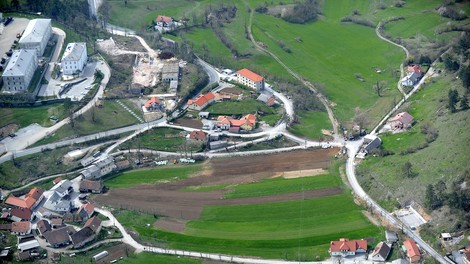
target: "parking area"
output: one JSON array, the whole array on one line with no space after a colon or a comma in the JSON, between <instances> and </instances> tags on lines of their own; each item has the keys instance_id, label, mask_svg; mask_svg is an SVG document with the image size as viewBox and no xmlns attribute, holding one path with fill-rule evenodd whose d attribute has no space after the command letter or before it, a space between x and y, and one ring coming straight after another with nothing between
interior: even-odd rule
<instances>
[{"instance_id":1,"label":"parking area","mask_svg":"<svg viewBox=\"0 0 470 264\"><path fill-rule=\"evenodd\" d=\"M62 85L64 84L76 82L80 80L85 79L84 81L72 86L71 89L64 94L59 97L62 98L69 98L73 101L78 101L82 99L90 90L94 80L95 69L99 68L98 65L102 62L91 62L86 65L83 71L78 78L70 81L64 81L53 79L51 78L48 84L44 84L39 92L38 96L58 96Z\"/></svg>"},{"instance_id":2,"label":"parking area","mask_svg":"<svg viewBox=\"0 0 470 264\"><path fill-rule=\"evenodd\" d=\"M7 26L4 26L2 33L1 31L0 40L0 57L1 57L5 56L5 52L9 51L10 50L13 43L13 42L18 39L16 37L17 33L22 33L28 24L29 20L25 18L14 18L12 22Z\"/></svg>"}]
</instances>

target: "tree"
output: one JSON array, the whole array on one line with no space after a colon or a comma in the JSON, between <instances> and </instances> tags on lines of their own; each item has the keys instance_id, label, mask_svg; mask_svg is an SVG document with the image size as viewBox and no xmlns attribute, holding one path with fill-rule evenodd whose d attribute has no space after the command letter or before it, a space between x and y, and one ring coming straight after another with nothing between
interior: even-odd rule
<instances>
[{"instance_id":1,"label":"tree","mask_svg":"<svg viewBox=\"0 0 470 264\"><path fill-rule=\"evenodd\" d=\"M462 81L462 83L464 87L465 88L467 93L470 93L470 66L466 66L460 71L459 76L459 77Z\"/></svg>"},{"instance_id":2,"label":"tree","mask_svg":"<svg viewBox=\"0 0 470 264\"><path fill-rule=\"evenodd\" d=\"M384 84L381 82L377 81L375 85L374 84L374 89L379 97L383 96L382 95L382 92L385 88Z\"/></svg>"},{"instance_id":3,"label":"tree","mask_svg":"<svg viewBox=\"0 0 470 264\"><path fill-rule=\"evenodd\" d=\"M407 178L412 178L418 175L416 174L418 173L413 172L412 165L410 162L407 162L403 164L402 168L403 176Z\"/></svg>"},{"instance_id":4,"label":"tree","mask_svg":"<svg viewBox=\"0 0 470 264\"><path fill-rule=\"evenodd\" d=\"M460 101L460 107L462 110L466 110L470 108L468 102L468 100L466 96L463 96Z\"/></svg>"},{"instance_id":5,"label":"tree","mask_svg":"<svg viewBox=\"0 0 470 264\"><path fill-rule=\"evenodd\" d=\"M456 104L459 100L459 98L458 91L454 89L450 89L448 93L448 107L452 113L455 113L457 111L456 108Z\"/></svg>"},{"instance_id":6,"label":"tree","mask_svg":"<svg viewBox=\"0 0 470 264\"><path fill-rule=\"evenodd\" d=\"M20 6L20 4L19 0L11 0L11 6L17 10L19 10Z\"/></svg>"},{"instance_id":7,"label":"tree","mask_svg":"<svg viewBox=\"0 0 470 264\"><path fill-rule=\"evenodd\" d=\"M431 210L433 210L435 209L436 195L433 186L430 184L428 184L426 189L425 196L425 204L424 202L425 207Z\"/></svg>"}]
</instances>

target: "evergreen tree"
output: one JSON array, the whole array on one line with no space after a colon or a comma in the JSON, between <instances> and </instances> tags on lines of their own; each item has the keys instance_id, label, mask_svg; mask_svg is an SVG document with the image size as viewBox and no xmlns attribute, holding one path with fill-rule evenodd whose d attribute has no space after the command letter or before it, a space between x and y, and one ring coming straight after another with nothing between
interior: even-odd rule
<instances>
[{"instance_id":1,"label":"evergreen tree","mask_svg":"<svg viewBox=\"0 0 470 264\"><path fill-rule=\"evenodd\" d=\"M456 112L456 104L459 100L458 90L450 89L448 93L448 107L452 113Z\"/></svg>"},{"instance_id":2,"label":"evergreen tree","mask_svg":"<svg viewBox=\"0 0 470 264\"><path fill-rule=\"evenodd\" d=\"M460 107L462 110L466 110L470 108L468 102L468 100L466 96L463 96L460 101Z\"/></svg>"}]
</instances>

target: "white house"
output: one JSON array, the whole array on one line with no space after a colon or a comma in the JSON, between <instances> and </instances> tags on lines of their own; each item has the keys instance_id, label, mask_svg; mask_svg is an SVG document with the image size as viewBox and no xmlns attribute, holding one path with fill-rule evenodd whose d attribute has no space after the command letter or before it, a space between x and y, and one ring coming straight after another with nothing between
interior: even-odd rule
<instances>
[{"instance_id":1,"label":"white house","mask_svg":"<svg viewBox=\"0 0 470 264\"><path fill-rule=\"evenodd\" d=\"M263 90L265 85L264 78L261 76L245 68L244 69L237 71L236 75L237 77L237 82L241 84L257 90Z\"/></svg>"},{"instance_id":2,"label":"white house","mask_svg":"<svg viewBox=\"0 0 470 264\"><path fill-rule=\"evenodd\" d=\"M86 65L88 59L87 54L86 43L81 42L79 43L69 43L66 48L61 61L61 67L64 75L72 75L78 72L81 72Z\"/></svg>"},{"instance_id":3,"label":"white house","mask_svg":"<svg viewBox=\"0 0 470 264\"><path fill-rule=\"evenodd\" d=\"M34 50L28 49L30 50L20 49L13 52L12 56L3 73L3 79L4 85L3 92L15 93L28 91L27 90L37 67L37 57Z\"/></svg>"},{"instance_id":4,"label":"white house","mask_svg":"<svg viewBox=\"0 0 470 264\"><path fill-rule=\"evenodd\" d=\"M28 24L22 36L19 41L20 49L36 49L36 56L42 56L46 47L48 41L52 34L51 19L32 19Z\"/></svg>"}]
</instances>

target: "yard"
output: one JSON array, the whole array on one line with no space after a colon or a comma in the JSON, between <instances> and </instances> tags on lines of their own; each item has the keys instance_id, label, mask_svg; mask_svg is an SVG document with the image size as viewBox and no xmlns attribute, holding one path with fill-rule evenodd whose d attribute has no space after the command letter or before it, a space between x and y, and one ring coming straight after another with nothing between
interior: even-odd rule
<instances>
[{"instance_id":1,"label":"yard","mask_svg":"<svg viewBox=\"0 0 470 264\"><path fill-rule=\"evenodd\" d=\"M121 145L121 149L133 148L137 148L157 150L173 152L183 151L192 152L197 152L202 150L202 143L198 143L188 142L184 136L188 133L181 130L170 128L155 128L139 135L131 140L128 141Z\"/></svg>"},{"instance_id":2,"label":"yard","mask_svg":"<svg viewBox=\"0 0 470 264\"><path fill-rule=\"evenodd\" d=\"M63 102L53 104L35 107L13 108L2 108L0 112L0 127L13 123L19 124L20 128L25 127L31 124L36 123L42 126L47 127L53 125L49 118L52 116L56 116L60 120L66 117L66 113Z\"/></svg>"},{"instance_id":3,"label":"yard","mask_svg":"<svg viewBox=\"0 0 470 264\"><path fill-rule=\"evenodd\" d=\"M299 118L298 122L294 123L289 129L289 133L290 132L296 135L314 139L322 139L326 137L326 136L322 134L321 129L331 130L331 124L328 118L328 114L325 112L312 111L310 112L304 111L299 113L298 114Z\"/></svg>"}]
</instances>

